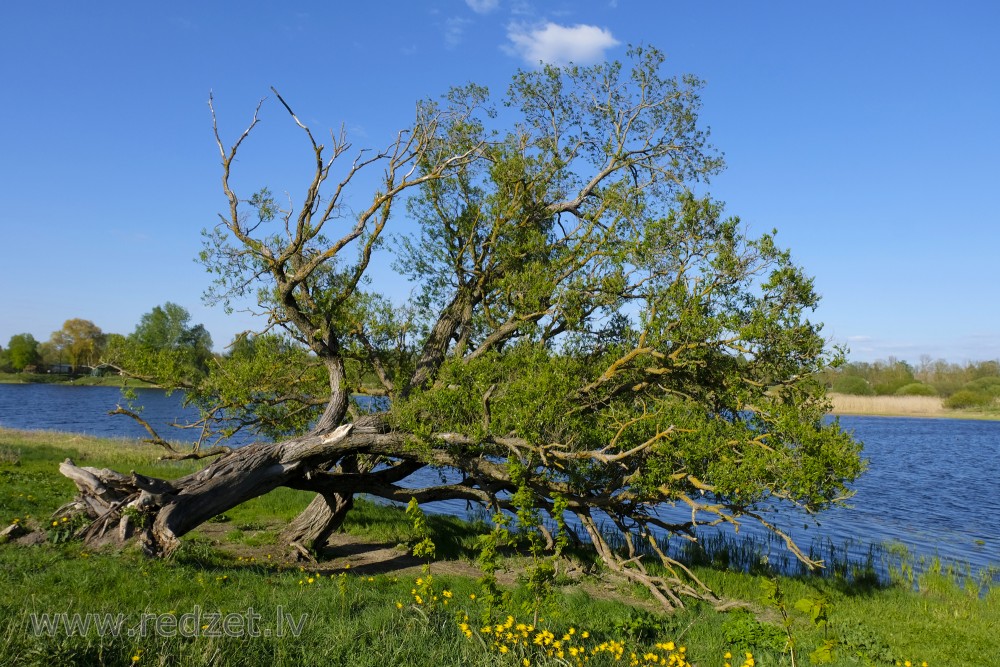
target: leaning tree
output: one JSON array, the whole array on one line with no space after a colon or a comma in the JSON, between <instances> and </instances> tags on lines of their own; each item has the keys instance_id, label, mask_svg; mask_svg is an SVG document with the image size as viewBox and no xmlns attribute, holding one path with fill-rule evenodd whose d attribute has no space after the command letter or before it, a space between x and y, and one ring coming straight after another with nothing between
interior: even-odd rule
<instances>
[{"instance_id":1,"label":"leaning tree","mask_svg":"<svg viewBox=\"0 0 1000 667\"><path fill-rule=\"evenodd\" d=\"M697 526L753 521L778 534L799 558L813 564L766 514L773 507L796 505L811 513L843 500L863 468L859 445L824 416L829 404L814 374L840 355L827 349L818 325L807 319L818 301L812 282L770 235L753 236L713 200L694 191L723 166L698 122L700 81L666 76L659 51L633 48L627 62L519 72L499 104L482 87L468 86L417 106L415 122L380 150L353 151L342 131L324 145L274 91L310 151L311 177L300 197L237 191L236 156L258 125L260 108L234 143L225 142L211 108L228 207L206 237L201 259L216 278L208 296L230 307L248 303L267 320L261 332L241 338L208 376L188 383L161 367L160 383L182 388L201 409L203 435L223 440L242 430L269 436L245 447L212 449L223 454L194 474L170 481L63 464L81 491L72 507L92 520L81 536L90 542L137 539L149 555L169 555L183 535L219 513L280 486L316 492L315 498L283 534L290 544L316 548L341 524L357 493L398 501L460 499L524 517L538 531L570 521L611 571L645 586L667 607L711 594L662 548L661 535L695 536ZM448 469L451 477L424 475L419 486L403 482L420 470ZM397 275L372 268L378 254L391 255ZM413 287L408 297L399 296L400 275Z\"/></svg>"}]
</instances>

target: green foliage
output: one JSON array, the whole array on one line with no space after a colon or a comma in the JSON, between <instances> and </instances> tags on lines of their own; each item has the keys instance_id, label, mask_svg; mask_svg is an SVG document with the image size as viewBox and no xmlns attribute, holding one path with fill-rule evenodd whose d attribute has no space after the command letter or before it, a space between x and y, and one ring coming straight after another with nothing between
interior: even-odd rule
<instances>
[{"instance_id":1,"label":"green foliage","mask_svg":"<svg viewBox=\"0 0 1000 667\"><path fill-rule=\"evenodd\" d=\"M491 614L494 608L506 602L509 595L500 587L496 574L504 565L504 558L502 549L510 544L511 536L507 526L511 519L501 511L497 511L492 518L492 529L487 533L479 536L477 540L478 553L476 561L482 573L478 581L483 590L481 596L486 606L487 615Z\"/></svg>"},{"instance_id":2,"label":"green foliage","mask_svg":"<svg viewBox=\"0 0 1000 667\"><path fill-rule=\"evenodd\" d=\"M130 336L140 346L151 349L189 349L200 352L211 350L211 337L202 325L189 326L190 315L186 309L172 302L167 302L162 306L156 306L150 312L143 315L135 330Z\"/></svg>"},{"instance_id":3,"label":"green foliage","mask_svg":"<svg viewBox=\"0 0 1000 667\"><path fill-rule=\"evenodd\" d=\"M670 617L655 614L647 610L637 609L631 609L626 615L613 623L611 627L612 634L617 637L645 642L650 642L662 637L668 636L676 631L678 624Z\"/></svg>"},{"instance_id":4,"label":"green foliage","mask_svg":"<svg viewBox=\"0 0 1000 667\"><path fill-rule=\"evenodd\" d=\"M837 637L838 645L842 647L846 653L863 659L870 664L879 665L899 665L902 661L875 631L861 623L852 623L838 627Z\"/></svg>"},{"instance_id":5,"label":"green foliage","mask_svg":"<svg viewBox=\"0 0 1000 667\"><path fill-rule=\"evenodd\" d=\"M143 379L151 380L166 388L193 388L208 373L212 359L211 338L203 325L189 325L190 315L182 306L168 302L143 315L134 332L128 336L110 335L105 342L105 359L128 374Z\"/></svg>"},{"instance_id":6,"label":"green foliage","mask_svg":"<svg viewBox=\"0 0 1000 667\"><path fill-rule=\"evenodd\" d=\"M981 393L995 397L1000 397L1000 376L985 376L976 379L966 384L963 389Z\"/></svg>"},{"instance_id":7,"label":"green foliage","mask_svg":"<svg viewBox=\"0 0 1000 667\"><path fill-rule=\"evenodd\" d=\"M273 335L249 336L237 337L226 356L217 359L211 373L186 394L188 399L205 413L215 413L214 427L227 436L248 428L267 437L277 439L306 431L322 410L325 401L316 398L325 395L329 390L325 369L301 347L280 336Z\"/></svg>"},{"instance_id":8,"label":"green foliage","mask_svg":"<svg viewBox=\"0 0 1000 667\"><path fill-rule=\"evenodd\" d=\"M429 561L433 559L435 555L436 548L430 533L426 516L415 498L411 498L407 506L406 511L407 516L411 519L413 526L413 530L416 536L416 542L412 547L412 553L415 557L427 559Z\"/></svg>"},{"instance_id":9,"label":"green foliage","mask_svg":"<svg viewBox=\"0 0 1000 667\"><path fill-rule=\"evenodd\" d=\"M61 329L52 333L49 343L56 357L60 361L68 362L73 367L83 364L89 366L95 365L102 354L105 340L105 334L92 321L76 318L65 321Z\"/></svg>"},{"instance_id":10,"label":"green foliage","mask_svg":"<svg viewBox=\"0 0 1000 667\"><path fill-rule=\"evenodd\" d=\"M729 615L722 627L723 636L727 644L737 647L739 652L764 650L774 653L781 653L785 651L787 640L786 633L780 628L774 625L762 623L755 619L751 614L743 612L736 612Z\"/></svg>"},{"instance_id":11,"label":"green foliage","mask_svg":"<svg viewBox=\"0 0 1000 667\"><path fill-rule=\"evenodd\" d=\"M824 373L824 381L831 385L833 391L844 394L865 395L891 395L897 393L899 389L914 382L915 378L912 367L906 362L890 357L887 361L865 362L855 362L844 364L840 367L827 369Z\"/></svg>"},{"instance_id":12,"label":"green foliage","mask_svg":"<svg viewBox=\"0 0 1000 667\"><path fill-rule=\"evenodd\" d=\"M903 386L896 390L895 394L901 396L936 396L937 394L936 390L932 386L919 382L915 382Z\"/></svg>"},{"instance_id":13,"label":"green foliage","mask_svg":"<svg viewBox=\"0 0 1000 667\"><path fill-rule=\"evenodd\" d=\"M873 395L875 392L867 381L862 377L854 375L841 375L835 380L831 388L833 392L850 395Z\"/></svg>"},{"instance_id":14,"label":"green foliage","mask_svg":"<svg viewBox=\"0 0 1000 667\"><path fill-rule=\"evenodd\" d=\"M31 334L27 333L13 335L10 339L6 348L5 359L10 369L16 372L22 372L26 367L39 363L40 357L38 350L38 343Z\"/></svg>"},{"instance_id":15,"label":"green foliage","mask_svg":"<svg viewBox=\"0 0 1000 667\"><path fill-rule=\"evenodd\" d=\"M531 597L531 611L536 623L542 608L553 596L553 586L556 574L555 561L559 552L554 553L551 558L546 557L544 539L541 533L542 528L541 515L536 505L538 500L530 482L529 469L520 461L512 460L507 463L512 483L516 485L516 490L510 502L516 511L518 534L527 541L531 562L525 569L522 578ZM565 500L560 504L565 508Z\"/></svg>"},{"instance_id":16,"label":"green foliage","mask_svg":"<svg viewBox=\"0 0 1000 667\"><path fill-rule=\"evenodd\" d=\"M967 387L968 384L983 378L1000 378L1000 361L987 361L973 362L962 365L950 363L940 359L932 360L928 357L923 357L916 374L922 382L934 386L939 395L947 397L964 388L976 389L976 387Z\"/></svg>"},{"instance_id":17,"label":"green foliage","mask_svg":"<svg viewBox=\"0 0 1000 667\"><path fill-rule=\"evenodd\" d=\"M46 530L46 534L49 541L53 543L59 543L69 541L77 531L86 526L89 522L84 515L78 514L70 516L55 517L49 523Z\"/></svg>"},{"instance_id":18,"label":"green foliage","mask_svg":"<svg viewBox=\"0 0 1000 667\"><path fill-rule=\"evenodd\" d=\"M943 404L946 408L953 409L983 408L993 404L995 400L993 395L983 392L966 389L962 389L945 399Z\"/></svg>"}]
</instances>

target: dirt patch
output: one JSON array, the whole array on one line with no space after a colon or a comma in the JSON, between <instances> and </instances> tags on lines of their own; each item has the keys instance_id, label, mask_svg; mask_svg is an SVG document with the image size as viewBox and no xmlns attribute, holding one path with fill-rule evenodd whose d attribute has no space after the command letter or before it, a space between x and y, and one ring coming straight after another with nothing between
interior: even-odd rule
<instances>
[{"instance_id":1,"label":"dirt patch","mask_svg":"<svg viewBox=\"0 0 1000 667\"><path fill-rule=\"evenodd\" d=\"M334 534L312 563L291 547L280 543L262 544L248 544L228 539L228 534L235 529L230 523L209 523L202 524L194 533L208 540L212 546L240 560L263 564L272 564L280 568L293 566L323 574L335 574L346 571L367 575L384 574L419 574L424 561L413 556L404 548L397 544L366 540L357 536L344 533ZM475 578L482 576L482 571L471 562L455 560L433 561L432 569L435 574L460 576ZM276 534L281 526L269 526L257 531L245 531L253 537L261 533ZM498 577L502 583L513 584L515 577L510 572Z\"/></svg>"}]
</instances>

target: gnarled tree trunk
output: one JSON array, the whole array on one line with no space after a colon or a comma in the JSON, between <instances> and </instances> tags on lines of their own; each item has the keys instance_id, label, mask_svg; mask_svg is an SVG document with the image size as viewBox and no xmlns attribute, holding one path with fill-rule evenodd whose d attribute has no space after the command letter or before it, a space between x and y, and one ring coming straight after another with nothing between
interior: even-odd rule
<instances>
[{"instance_id":1,"label":"gnarled tree trunk","mask_svg":"<svg viewBox=\"0 0 1000 667\"><path fill-rule=\"evenodd\" d=\"M179 538L214 516L303 476L323 461L336 459L353 446L350 437L355 425L347 423L328 434L314 434L278 443L256 443L234 451L198 472L172 481L149 478L135 473L124 475L113 471L77 466L68 458L60 467L60 471L75 482L80 493L73 502L61 508L60 513L83 512L92 522L80 535L89 545L112 542L123 543L137 533L144 550L149 555L169 555L179 546ZM302 532L308 528L307 514L317 521L323 518L321 514L306 512L298 523ZM331 530L334 511L319 528L317 534ZM373 427L358 429L362 441L373 432ZM346 513L346 506L339 513Z\"/></svg>"}]
</instances>

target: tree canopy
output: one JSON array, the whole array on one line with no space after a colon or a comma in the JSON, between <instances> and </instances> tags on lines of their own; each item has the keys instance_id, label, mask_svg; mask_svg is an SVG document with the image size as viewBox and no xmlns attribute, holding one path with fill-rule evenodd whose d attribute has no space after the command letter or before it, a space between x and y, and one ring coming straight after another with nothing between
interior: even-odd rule
<instances>
[{"instance_id":1,"label":"tree canopy","mask_svg":"<svg viewBox=\"0 0 1000 667\"><path fill-rule=\"evenodd\" d=\"M58 359L65 359L72 366L84 365L93 366L100 357L103 350L105 337L101 329L89 320L74 318L65 321L62 328L52 333L48 344L54 357Z\"/></svg>"},{"instance_id":2,"label":"tree canopy","mask_svg":"<svg viewBox=\"0 0 1000 667\"><path fill-rule=\"evenodd\" d=\"M859 445L824 416L829 405L815 373L838 358L809 317L818 302L812 281L770 234L754 235L703 191L724 163L699 122L701 82L692 76L667 76L659 51L634 47L627 62L518 72L502 98L473 84L417 105L416 120L381 149L354 151L342 132L323 145L275 91L275 96L302 133L313 175L300 195L277 199L268 188L238 188L237 154L259 124L259 111L235 141L227 144L211 107L228 208L205 236L201 260L216 278L208 297L230 307L250 301L266 322L261 335L240 340L226 360L190 387L208 418L218 417L222 436L246 428L280 438L235 450L197 474L151 490L134 484L128 497L148 514L140 536L151 553L170 552L179 536L219 511L281 485L318 492L316 499L285 533L290 542L318 547L362 492L397 500L465 499L514 514L554 545L552 531L565 533L567 516L613 572L643 584L666 606L680 604L680 595L711 595L655 540L655 535L695 536L698 525L754 521L782 535L798 557L808 560L767 516L773 506L793 504L813 513L844 499L863 466ZM458 470L459 481L407 488L399 482L424 467ZM396 278L374 271L372 257L388 251L414 290L401 302ZM94 537L118 517L111 505L89 536ZM379 395L384 400L360 402L358 394Z\"/></svg>"},{"instance_id":3,"label":"tree canopy","mask_svg":"<svg viewBox=\"0 0 1000 667\"><path fill-rule=\"evenodd\" d=\"M129 374L161 385L168 389L187 388L193 389L208 374L213 357L211 336L202 324L191 325L190 313L183 307L170 301L160 306L155 306L150 312L143 314L134 331L127 336L113 335L107 338L104 359Z\"/></svg>"},{"instance_id":4,"label":"tree canopy","mask_svg":"<svg viewBox=\"0 0 1000 667\"><path fill-rule=\"evenodd\" d=\"M5 355L6 363L14 370L19 372L24 370L28 366L35 364L40 360L40 355L38 351L38 341L29 333L15 334L9 340Z\"/></svg>"}]
</instances>

